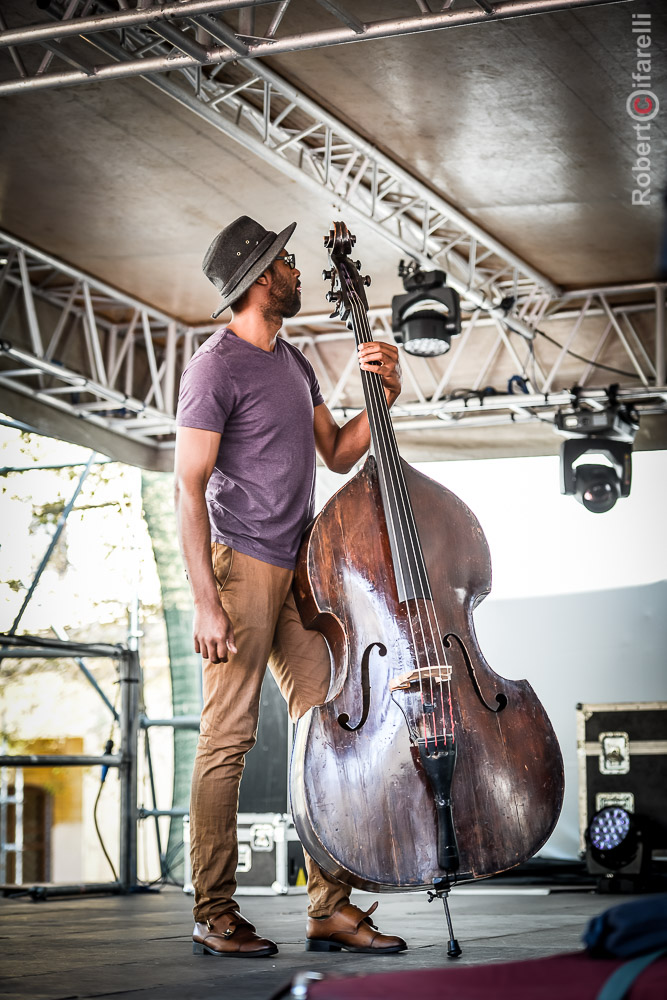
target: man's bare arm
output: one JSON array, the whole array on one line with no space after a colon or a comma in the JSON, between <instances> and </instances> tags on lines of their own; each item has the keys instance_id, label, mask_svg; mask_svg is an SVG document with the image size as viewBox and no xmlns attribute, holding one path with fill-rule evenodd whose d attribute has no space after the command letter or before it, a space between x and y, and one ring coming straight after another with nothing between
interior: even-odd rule
<instances>
[{"instance_id":1,"label":"man's bare arm","mask_svg":"<svg viewBox=\"0 0 667 1000\"><path fill-rule=\"evenodd\" d=\"M194 622L194 650L215 663L227 661L229 652L236 653L232 623L221 605L212 568L209 520L205 497L206 486L214 467L221 436L217 433L193 428L179 427L176 434L175 463L175 503L180 544L194 598L195 613Z\"/></svg>"},{"instance_id":2,"label":"man's bare arm","mask_svg":"<svg viewBox=\"0 0 667 1000\"><path fill-rule=\"evenodd\" d=\"M367 450L370 444L370 429L366 411L359 413L342 427L337 424L326 405L322 404L314 409L314 429L317 452L330 470L340 473L347 473ZM394 345L381 342L370 342L360 345L358 350L360 367L365 370L373 371L381 375L387 403L390 407L401 392L401 376L397 349Z\"/></svg>"}]
</instances>

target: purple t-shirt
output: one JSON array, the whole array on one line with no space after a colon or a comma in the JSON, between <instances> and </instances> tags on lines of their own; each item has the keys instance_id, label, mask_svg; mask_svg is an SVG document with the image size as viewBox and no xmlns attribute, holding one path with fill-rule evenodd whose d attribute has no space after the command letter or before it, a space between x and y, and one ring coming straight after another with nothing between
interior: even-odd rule
<instances>
[{"instance_id":1,"label":"purple t-shirt","mask_svg":"<svg viewBox=\"0 0 667 1000\"><path fill-rule=\"evenodd\" d=\"M262 561L293 570L302 534L314 510L315 454L313 409L324 401L314 370L300 351L279 337L270 353L236 336L231 329L223 328L211 336L193 355L181 378L176 425L222 433L215 465L206 492L212 539Z\"/></svg>"}]
</instances>

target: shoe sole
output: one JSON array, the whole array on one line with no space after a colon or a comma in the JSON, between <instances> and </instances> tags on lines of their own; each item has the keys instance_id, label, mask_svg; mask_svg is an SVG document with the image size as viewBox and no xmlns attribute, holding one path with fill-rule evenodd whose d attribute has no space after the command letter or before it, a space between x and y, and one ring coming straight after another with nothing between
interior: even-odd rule
<instances>
[{"instance_id":1,"label":"shoe sole","mask_svg":"<svg viewBox=\"0 0 667 1000\"><path fill-rule=\"evenodd\" d=\"M278 948L269 948L252 952L243 952L239 951L233 952L225 952L212 949L201 943L193 942L192 949L193 955L203 956L206 955L223 958L232 957L244 958L267 957L274 955L278 953Z\"/></svg>"},{"instance_id":2,"label":"shoe sole","mask_svg":"<svg viewBox=\"0 0 667 1000\"><path fill-rule=\"evenodd\" d=\"M407 949L399 945L382 948L368 948L356 947L324 940L307 940L305 946L305 951L324 952L334 952L345 951L353 953L375 954L380 955L397 953Z\"/></svg>"}]
</instances>

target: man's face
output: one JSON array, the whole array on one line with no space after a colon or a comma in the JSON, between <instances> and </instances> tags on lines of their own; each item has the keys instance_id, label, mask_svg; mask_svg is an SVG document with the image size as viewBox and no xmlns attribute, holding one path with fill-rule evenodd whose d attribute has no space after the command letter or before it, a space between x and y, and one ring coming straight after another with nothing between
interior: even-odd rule
<instances>
[{"instance_id":1,"label":"man's face","mask_svg":"<svg viewBox=\"0 0 667 1000\"><path fill-rule=\"evenodd\" d=\"M281 318L289 318L295 316L301 308L301 298L300 271L295 267L291 269L285 261L287 250L283 250L273 263L271 270L272 280L270 291L270 302L272 310Z\"/></svg>"}]
</instances>

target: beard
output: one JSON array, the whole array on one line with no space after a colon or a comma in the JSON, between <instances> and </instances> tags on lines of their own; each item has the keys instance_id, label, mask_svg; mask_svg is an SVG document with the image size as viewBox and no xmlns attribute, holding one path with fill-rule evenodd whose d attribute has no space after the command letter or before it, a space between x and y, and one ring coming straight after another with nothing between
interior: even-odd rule
<instances>
[{"instance_id":1,"label":"beard","mask_svg":"<svg viewBox=\"0 0 667 1000\"><path fill-rule=\"evenodd\" d=\"M292 286L291 281L274 271L269 300L265 305L263 311L265 319L269 322L279 322L286 318L290 318L296 315L301 307L301 299L297 288Z\"/></svg>"}]
</instances>

